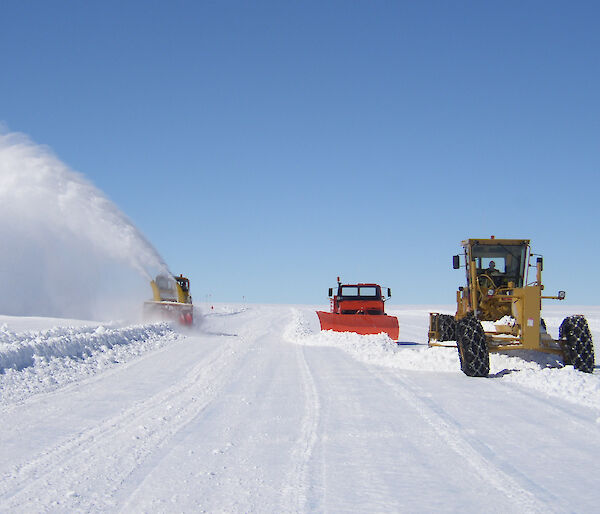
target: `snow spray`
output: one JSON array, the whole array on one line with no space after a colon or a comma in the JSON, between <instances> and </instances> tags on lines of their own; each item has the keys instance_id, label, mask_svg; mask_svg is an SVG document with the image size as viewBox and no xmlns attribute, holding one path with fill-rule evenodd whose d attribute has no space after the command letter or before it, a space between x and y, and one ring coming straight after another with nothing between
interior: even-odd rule
<instances>
[{"instance_id":1,"label":"snow spray","mask_svg":"<svg viewBox=\"0 0 600 514\"><path fill-rule=\"evenodd\" d=\"M168 272L167 266L156 250L125 215L100 191L80 174L71 170L46 147L34 144L25 134L0 132L0 314L57 316L90 319L101 319L115 315L121 320L127 313L120 308L128 304L141 310L141 304L132 297L150 295L149 280L159 272Z\"/></svg>"}]
</instances>

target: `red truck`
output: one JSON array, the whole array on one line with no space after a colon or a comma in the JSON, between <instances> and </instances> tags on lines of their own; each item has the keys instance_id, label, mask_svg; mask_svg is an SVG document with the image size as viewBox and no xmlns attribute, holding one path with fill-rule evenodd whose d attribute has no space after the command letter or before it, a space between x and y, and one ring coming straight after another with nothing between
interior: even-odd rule
<instances>
[{"instance_id":1,"label":"red truck","mask_svg":"<svg viewBox=\"0 0 600 514\"><path fill-rule=\"evenodd\" d=\"M340 332L352 332L363 335L370 334L387 333L390 338L397 342L399 335L399 329L398 318L385 314L384 303L391 295L391 290L387 288L387 299L383 297L381 285L371 283L342 284L338 276L337 294L333 295L333 288L329 288L330 306L330 312L317 311L322 330L332 330Z\"/></svg>"}]
</instances>

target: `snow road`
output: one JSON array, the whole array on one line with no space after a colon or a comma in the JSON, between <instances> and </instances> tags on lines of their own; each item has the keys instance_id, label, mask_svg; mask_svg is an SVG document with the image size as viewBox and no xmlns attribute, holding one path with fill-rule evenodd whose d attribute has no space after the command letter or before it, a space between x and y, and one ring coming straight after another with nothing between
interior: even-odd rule
<instances>
[{"instance_id":1,"label":"snow road","mask_svg":"<svg viewBox=\"0 0 600 514\"><path fill-rule=\"evenodd\" d=\"M583 374L541 357L493 355L491 379L471 379L459 372L456 350L425 347L428 309L397 309L403 345L397 346L383 336L360 336L317 332L315 310L300 306L219 306L208 314L196 332L176 333L162 326L78 328L87 349L68 356L61 338L72 338L69 331L24 333L24 320L4 320L4 339L0 338L0 353L46 344L55 349L46 356L23 361L0 375L0 448L0 512L84 511L137 512L449 512L460 510L502 512L581 512L597 510L600 498L597 486L600 439L600 376ZM587 315L596 341L600 316L596 309ZM550 330L560 323L559 313L547 320Z\"/></svg>"}]
</instances>

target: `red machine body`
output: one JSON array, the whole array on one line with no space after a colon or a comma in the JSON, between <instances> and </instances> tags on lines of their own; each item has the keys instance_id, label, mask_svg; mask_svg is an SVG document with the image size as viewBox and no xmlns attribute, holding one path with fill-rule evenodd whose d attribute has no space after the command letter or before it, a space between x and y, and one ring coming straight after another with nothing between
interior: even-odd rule
<instances>
[{"instance_id":1,"label":"red machine body","mask_svg":"<svg viewBox=\"0 0 600 514\"><path fill-rule=\"evenodd\" d=\"M330 304L330 312L317 311L322 330L332 330L340 332L352 332L363 335L370 334L387 333L390 338L397 341L399 336L399 326L397 317L386 315L384 306L385 300L380 285L372 283L342 284L338 278L337 294L333 295L333 289L329 288ZM392 293L388 288L388 299Z\"/></svg>"}]
</instances>

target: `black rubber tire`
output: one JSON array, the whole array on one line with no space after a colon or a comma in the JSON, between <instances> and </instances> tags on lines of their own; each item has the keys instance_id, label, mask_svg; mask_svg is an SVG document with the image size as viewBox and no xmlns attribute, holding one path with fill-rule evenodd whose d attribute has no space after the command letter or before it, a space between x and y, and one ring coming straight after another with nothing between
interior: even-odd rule
<instances>
[{"instance_id":1,"label":"black rubber tire","mask_svg":"<svg viewBox=\"0 0 600 514\"><path fill-rule=\"evenodd\" d=\"M594 369L594 348L591 333L587 321L583 315L573 315L564 319L559 328L559 337L563 344L563 351L565 355L565 364L571 364L578 370L587 373L592 373Z\"/></svg>"},{"instance_id":2,"label":"black rubber tire","mask_svg":"<svg viewBox=\"0 0 600 514\"><path fill-rule=\"evenodd\" d=\"M438 328L440 336L439 341L456 341L456 321L453 315L438 314Z\"/></svg>"},{"instance_id":3,"label":"black rubber tire","mask_svg":"<svg viewBox=\"0 0 600 514\"><path fill-rule=\"evenodd\" d=\"M456 337L461 369L467 376L474 377L487 377L489 373L489 352L483 328L480 321L476 318L474 314L470 313L456 323Z\"/></svg>"}]
</instances>

